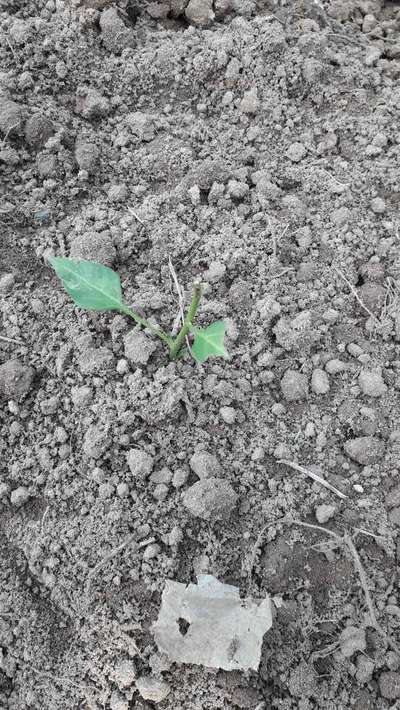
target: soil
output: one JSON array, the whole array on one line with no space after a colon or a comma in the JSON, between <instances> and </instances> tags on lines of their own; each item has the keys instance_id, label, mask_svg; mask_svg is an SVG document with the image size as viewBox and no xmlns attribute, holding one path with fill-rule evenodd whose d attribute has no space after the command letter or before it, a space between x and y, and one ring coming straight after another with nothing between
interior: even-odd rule
<instances>
[{"instance_id":1,"label":"soil","mask_svg":"<svg viewBox=\"0 0 400 710\"><path fill-rule=\"evenodd\" d=\"M389 642L400 643L400 613L398 567L400 514L400 279L399 234L400 4L378 0L163 0L0 0L0 425L0 708L7 710L146 710L157 706L177 710L251 709L256 710L386 710L400 707L400 658ZM207 572L256 599L271 593L276 609L273 627L265 636L259 671L239 672L172 664L158 652L152 633L166 579L195 583L198 572ZM167 261L171 259L188 302L194 280L206 283L198 324L225 319L229 357L196 365L189 356L170 364L163 344L132 330L132 323L119 314L85 312L75 307L45 260L51 254L98 260L120 272L126 300L165 329L171 329L180 309ZM351 553L323 530L351 536L360 557L383 636L375 627ZM334 486L344 498L282 461L298 464Z\"/></svg>"}]
</instances>

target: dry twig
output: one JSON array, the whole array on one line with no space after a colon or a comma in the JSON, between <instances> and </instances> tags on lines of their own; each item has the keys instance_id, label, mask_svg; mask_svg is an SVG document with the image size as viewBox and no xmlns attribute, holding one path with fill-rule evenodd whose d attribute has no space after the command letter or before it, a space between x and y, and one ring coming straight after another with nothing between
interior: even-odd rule
<instances>
[{"instance_id":1,"label":"dry twig","mask_svg":"<svg viewBox=\"0 0 400 710\"><path fill-rule=\"evenodd\" d=\"M152 543L155 542L155 538L150 538L137 543L135 534L128 537L125 541L115 548L92 569L89 573L86 582L86 588L85 586L86 595L89 591L93 578L97 575L98 571L127 547L130 545L133 545L135 550L139 550L140 548Z\"/></svg>"},{"instance_id":2,"label":"dry twig","mask_svg":"<svg viewBox=\"0 0 400 710\"><path fill-rule=\"evenodd\" d=\"M376 615L371 595L368 587L368 583L366 574L358 553L352 539L348 533L341 536L334 532L321 526L302 522L303 521L293 520L293 524L323 532L333 537L340 546L346 546L353 558L354 565L359 577L360 583L363 590L372 626L382 637L391 648L400 656L400 649L397 645L384 630L378 621Z\"/></svg>"},{"instance_id":3,"label":"dry twig","mask_svg":"<svg viewBox=\"0 0 400 710\"><path fill-rule=\"evenodd\" d=\"M20 345L24 345L24 342L20 340L15 339L0 335L0 340L9 343L11 343Z\"/></svg>"},{"instance_id":4,"label":"dry twig","mask_svg":"<svg viewBox=\"0 0 400 710\"><path fill-rule=\"evenodd\" d=\"M351 283L341 271L340 269L335 266L333 268L342 279L348 286L356 299L360 305L371 318L378 323L380 323L379 319L370 310L362 301L353 285Z\"/></svg>"},{"instance_id":5,"label":"dry twig","mask_svg":"<svg viewBox=\"0 0 400 710\"><path fill-rule=\"evenodd\" d=\"M175 269L173 265L170 257L168 257L168 262L169 270L177 292L178 297L179 309L178 328L179 330L179 319L183 327L185 319L184 304L184 292L182 287L179 282ZM189 339L186 335L185 342L186 340L186 345L190 353L192 354ZM175 329L175 323L174 326Z\"/></svg>"},{"instance_id":6,"label":"dry twig","mask_svg":"<svg viewBox=\"0 0 400 710\"><path fill-rule=\"evenodd\" d=\"M278 463L283 464L297 471L306 475L312 479L325 487L342 499L346 499L348 497L340 491L329 483L324 479L317 474L312 472L300 465L290 461L283 459L279 460L278 459Z\"/></svg>"},{"instance_id":7,"label":"dry twig","mask_svg":"<svg viewBox=\"0 0 400 710\"><path fill-rule=\"evenodd\" d=\"M141 219L135 212L132 208L128 206L127 208L128 210L134 217L142 226L146 227L145 223L141 220Z\"/></svg>"}]
</instances>

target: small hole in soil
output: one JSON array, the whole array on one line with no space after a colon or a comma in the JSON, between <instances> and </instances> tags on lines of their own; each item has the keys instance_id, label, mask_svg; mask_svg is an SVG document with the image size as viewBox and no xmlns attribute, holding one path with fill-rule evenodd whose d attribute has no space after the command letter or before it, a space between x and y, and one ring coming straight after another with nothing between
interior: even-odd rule
<instances>
[{"instance_id":1,"label":"small hole in soil","mask_svg":"<svg viewBox=\"0 0 400 710\"><path fill-rule=\"evenodd\" d=\"M138 18L140 15L140 9L138 5L132 0L128 0L128 3L126 7L126 12L129 19L133 26L135 26Z\"/></svg>"},{"instance_id":2,"label":"small hole in soil","mask_svg":"<svg viewBox=\"0 0 400 710\"><path fill-rule=\"evenodd\" d=\"M190 626L190 623L186 620L184 618L180 617L177 621L179 628L179 630L182 636L185 636Z\"/></svg>"}]
</instances>

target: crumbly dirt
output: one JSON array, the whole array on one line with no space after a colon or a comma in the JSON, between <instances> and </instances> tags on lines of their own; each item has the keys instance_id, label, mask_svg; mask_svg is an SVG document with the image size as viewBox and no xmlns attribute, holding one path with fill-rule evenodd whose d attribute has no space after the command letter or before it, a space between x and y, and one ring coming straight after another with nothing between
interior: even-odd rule
<instances>
[{"instance_id":1,"label":"crumbly dirt","mask_svg":"<svg viewBox=\"0 0 400 710\"><path fill-rule=\"evenodd\" d=\"M400 707L400 658L373 626L352 557L322 531L298 526L295 519L351 535L364 566L378 621L392 640L400 642L400 613L397 559L400 521L400 277L399 236L400 4L381 0L174 0L0 0L0 708L7 710L146 710L157 706L177 710L348 710L386 710ZM205 571L255 597L272 594L277 605L273 629L266 634L259 672L229 672L172 664L158 654L151 632L166 579L189 582ZM169 330L180 310L167 262L171 259L188 302L194 280L206 283L198 323L226 320L228 357L197 366L189 357L169 364L163 344L131 332L133 325L120 315L83 312L75 308L45 260L51 254L95 259L119 271L127 301ZM282 461L295 462L323 478L348 497L342 498Z\"/></svg>"}]
</instances>

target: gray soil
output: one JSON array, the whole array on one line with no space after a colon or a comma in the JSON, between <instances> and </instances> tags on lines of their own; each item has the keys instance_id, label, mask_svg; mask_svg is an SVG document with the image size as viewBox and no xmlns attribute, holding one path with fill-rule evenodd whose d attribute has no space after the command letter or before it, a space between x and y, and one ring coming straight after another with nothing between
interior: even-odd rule
<instances>
[{"instance_id":1,"label":"gray soil","mask_svg":"<svg viewBox=\"0 0 400 710\"><path fill-rule=\"evenodd\" d=\"M400 613L397 558L400 524L400 258L399 254L400 144L400 4L381 0L109 0L0 0L0 709L6 710L211 710L387 710L400 707ZM166 579L194 583L199 572L206 572L256 598L272 594L276 608L273 628L266 633L258 672L225 671L171 663L158 652L152 633ZM198 323L226 320L228 357L197 365L188 357L170 364L163 344L138 331L122 316L77 310L45 260L51 254L98 260L120 272L126 300L167 330L180 310L167 264L170 257L188 300L193 282L200 277L206 285ZM358 551L376 615L371 614L352 553L324 530L350 537ZM316 473L347 497L341 497L282 460Z\"/></svg>"}]
</instances>

